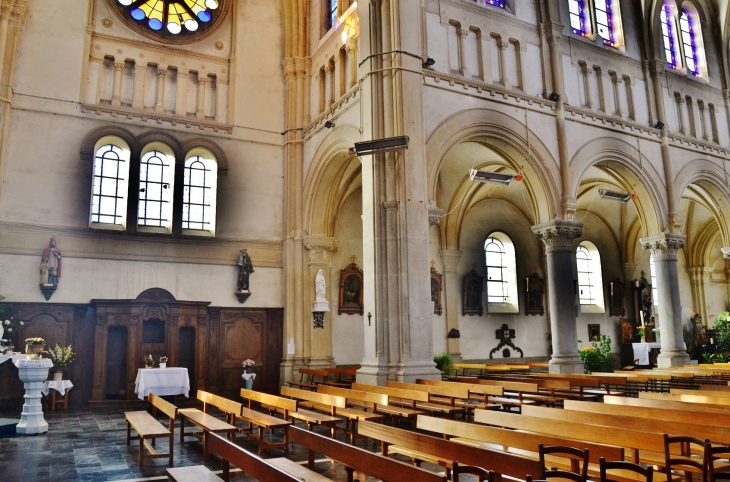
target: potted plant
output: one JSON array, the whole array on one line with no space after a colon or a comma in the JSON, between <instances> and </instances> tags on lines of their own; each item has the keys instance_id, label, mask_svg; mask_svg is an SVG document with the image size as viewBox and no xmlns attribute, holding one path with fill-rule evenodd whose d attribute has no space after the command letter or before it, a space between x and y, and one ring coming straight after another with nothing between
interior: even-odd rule
<instances>
[{"instance_id":1,"label":"potted plant","mask_svg":"<svg viewBox=\"0 0 730 482\"><path fill-rule=\"evenodd\" d=\"M28 338L25 340L26 344L26 354L29 360L36 360L41 358L41 354L44 350L45 346L45 340L40 337L34 337L32 338Z\"/></svg>"},{"instance_id":2,"label":"potted plant","mask_svg":"<svg viewBox=\"0 0 730 482\"><path fill-rule=\"evenodd\" d=\"M244 373L241 377L244 379L246 390L253 390L253 382L256 376L252 371L253 366L255 365L255 361L251 359L247 359L242 362L242 366L244 369Z\"/></svg>"},{"instance_id":3,"label":"potted plant","mask_svg":"<svg viewBox=\"0 0 730 482\"><path fill-rule=\"evenodd\" d=\"M434 357L434 361L436 364L436 368L442 372L446 377L454 376L455 372L455 366L448 352Z\"/></svg>"},{"instance_id":4,"label":"potted plant","mask_svg":"<svg viewBox=\"0 0 730 482\"><path fill-rule=\"evenodd\" d=\"M639 326L636 330L637 331L637 335L640 336L641 342L641 343L645 343L645 329L643 326Z\"/></svg>"},{"instance_id":5,"label":"potted plant","mask_svg":"<svg viewBox=\"0 0 730 482\"><path fill-rule=\"evenodd\" d=\"M166 368L167 360L168 362L168 357L166 356L161 356L159 359L159 368L163 369Z\"/></svg>"},{"instance_id":6,"label":"potted plant","mask_svg":"<svg viewBox=\"0 0 730 482\"><path fill-rule=\"evenodd\" d=\"M579 355L584 364L584 370L586 374L597 372L613 372L616 360L616 356L611 353L611 338L606 335L601 335L599 341L591 343L591 345L580 350ZM577 343L583 343L579 339Z\"/></svg>"},{"instance_id":7,"label":"potted plant","mask_svg":"<svg viewBox=\"0 0 730 482\"><path fill-rule=\"evenodd\" d=\"M57 344L48 352L56 370L54 373L54 381L59 381L63 380L63 369L69 366L73 361L77 353L72 350L72 344L66 347L62 347Z\"/></svg>"}]
</instances>

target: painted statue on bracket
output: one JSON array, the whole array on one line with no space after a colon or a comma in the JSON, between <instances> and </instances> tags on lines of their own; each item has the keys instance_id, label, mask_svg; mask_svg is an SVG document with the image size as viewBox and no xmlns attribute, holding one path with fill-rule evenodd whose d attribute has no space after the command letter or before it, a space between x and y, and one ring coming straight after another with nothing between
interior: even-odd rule
<instances>
[{"instance_id":1,"label":"painted statue on bracket","mask_svg":"<svg viewBox=\"0 0 730 482\"><path fill-rule=\"evenodd\" d=\"M239 253L238 262L239 275L238 278L238 291L249 291L249 275L254 272L250 256L247 253L247 249L241 249Z\"/></svg>"},{"instance_id":2,"label":"painted statue on bracket","mask_svg":"<svg viewBox=\"0 0 730 482\"><path fill-rule=\"evenodd\" d=\"M60 250L57 247L55 237L51 237L49 244L43 251L39 271L40 275L39 286L47 301L49 300L53 293L57 288L61 275L62 267L62 258Z\"/></svg>"}]
</instances>

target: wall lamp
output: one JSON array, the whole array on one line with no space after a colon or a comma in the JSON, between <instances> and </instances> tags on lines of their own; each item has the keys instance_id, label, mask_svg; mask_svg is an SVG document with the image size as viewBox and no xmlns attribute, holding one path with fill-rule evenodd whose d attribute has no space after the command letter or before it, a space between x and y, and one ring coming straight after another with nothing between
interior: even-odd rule
<instances>
[{"instance_id":1,"label":"wall lamp","mask_svg":"<svg viewBox=\"0 0 730 482\"><path fill-rule=\"evenodd\" d=\"M560 99L560 95L554 91L549 94L548 99L551 101L556 102Z\"/></svg>"},{"instance_id":2,"label":"wall lamp","mask_svg":"<svg viewBox=\"0 0 730 482\"><path fill-rule=\"evenodd\" d=\"M433 58L429 57L427 57L427 58L424 62L423 60L422 66L425 68L430 68L435 64L435 60Z\"/></svg>"},{"instance_id":3,"label":"wall lamp","mask_svg":"<svg viewBox=\"0 0 730 482\"><path fill-rule=\"evenodd\" d=\"M659 121L657 121L654 128L662 130L665 125L663 122Z\"/></svg>"},{"instance_id":4,"label":"wall lamp","mask_svg":"<svg viewBox=\"0 0 730 482\"><path fill-rule=\"evenodd\" d=\"M335 127L335 125L334 123L330 121L326 121L324 125L326 129L327 128L330 129L334 127Z\"/></svg>"}]
</instances>

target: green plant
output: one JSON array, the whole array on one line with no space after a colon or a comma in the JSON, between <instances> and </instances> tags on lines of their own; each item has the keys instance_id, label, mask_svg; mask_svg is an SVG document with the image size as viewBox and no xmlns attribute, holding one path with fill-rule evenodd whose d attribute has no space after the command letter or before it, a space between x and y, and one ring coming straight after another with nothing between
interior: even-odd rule
<instances>
[{"instance_id":1,"label":"green plant","mask_svg":"<svg viewBox=\"0 0 730 482\"><path fill-rule=\"evenodd\" d=\"M712 364L715 357L715 355L710 353L703 353L702 355L703 359L706 364Z\"/></svg>"},{"instance_id":2,"label":"green plant","mask_svg":"<svg viewBox=\"0 0 730 482\"><path fill-rule=\"evenodd\" d=\"M718 351L725 352L730 352L730 320L727 319L730 317L730 312L722 312L717 315L715 326L715 338Z\"/></svg>"},{"instance_id":3,"label":"green plant","mask_svg":"<svg viewBox=\"0 0 730 482\"><path fill-rule=\"evenodd\" d=\"M54 348L49 351L49 355L53 362L55 367L60 368L64 368L71 364L75 358L76 354L72 349L72 344L66 347L62 347L56 344Z\"/></svg>"},{"instance_id":4,"label":"green plant","mask_svg":"<svg viewBox=\"0 0 730 482\"><path fill-rule=\"evenodd\" d=\"M27 338L25 341L27 345L43 345L45 344L45 340L43 338L39 337L35 337L33 338Z\"/></svg>"},{"instance_id":5,"label":"green plant","mask_svg":"<svg viewBox=\"0 0 730 482\"><path fill-rule=\"evenodd\" d=\"M149 356L143 358L146 368L154 368L154 364L155 364L154 360L151 354L147 355Z\"/></svg>"},{"instance_id":6,"label":"green plant","mask_svg":"<svg viewBox=\"0 0 730 482\"><path fill-rule=\"evenodd\" d=\"M437 369L448 375L452 374L455 370L455 366L448 352L434 357L434 361Z\"/></svg>"},{"instance_id":7,"label":"green plant","mask_svg":"<svg viewBox=\"0 0 730 482\"><path fill-rule=\"evenodd\" d=\"M715 362L718 363L727 363L728 359L728 355L724 353L717 353L715 356Z\"/></svg>"},{"instance_id":8,"label":"green plant","mask_svg":"<svg viewBox=\"0 0 730 482\"><path fill-rule=\"evenodd\" d=\"M637 335L643 338L644 336L645 338L645 328L640 326L641 327L637 327Z\"/></svg>"},{"instance_id":9,"label":"green plant","mask_svg":"<svg viewBox=\"0 0 730 482\"><path fill-rule=\"evenodd\" d=\"M591 343L591 346L586 347L579 351L580 357L584 364L585 373L589 374L595 372L613 372L616 360L616 356L611 353L611 338L606 335L601 335L599 341Z\"/></svg>"}]
</instances>

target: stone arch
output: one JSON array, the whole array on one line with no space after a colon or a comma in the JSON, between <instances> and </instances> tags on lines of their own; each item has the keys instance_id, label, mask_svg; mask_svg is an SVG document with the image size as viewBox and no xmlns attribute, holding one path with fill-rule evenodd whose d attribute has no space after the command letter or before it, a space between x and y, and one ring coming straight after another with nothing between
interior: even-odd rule
<instances>
[{"instance_id":1,"label":"stone arch","mask_svg":"<svg viewBox=\"0 0 730 482\"><path fill-rule=\"evenodd\" d=\"M196 137L182 142L181 147L181 151L184 157L192 149L199 147L207 149L215 156L219 173L227 174L229 164L225 152L214 142L206 138L200 137ZM183 156L182 160L185 160Z\"/></svg>"},{"instance_id":2,"label":"stone arch","mask_svg":"<svg viewBox=\"0 0 730 482\"><path fill-rule=\"evenodd\" d=\"M730 245L730 224L723 213L730 213L730 187L726 181L726 174L720 166L707 160L699 159L689 162L680 170L675 179L676 192L680 194L677 204L686 190L693 184L700 186L705 190L713 202L708 202L705 207L711 212L717 223L725 246Z\"/></svg>"},{"instance_id":3,"label":"stone arch","mask_svg":"<svg viewBox=\"0 0 730 482\"><path fill-rule=\"evenodd\" d=\"M173 152L175 156L175 161L177 164L185 162L184 161L183 157L185 153L182 148L181 143L175 138L167 133L159 132L149 132L138 136L136 145L138 150L133 151L133 157L140 155L141 150L147 145L153 142L159 142L168 146Z\"/></svg>"},{"instance_id":4,"label":"stone arch","mask_svg":"<svg viewBox=\"0 0 730 482\"><path fill-rule=\"evenodd\" d=\"M505 161L512 164L519 172L524 162L524 181L533 197L541 198L546 201L535 217L537 223L553 219L560 211L559 179L560 179L559 167L549 150L540 140L537 134L530 130L530 152L525 134L526 127L522 122L506 114L488 109L470 109L455 114L442 121L429 135L426 142L427 167L429 194L430 200L436 200L439 173L447 153L453 147L463 142L476 141L499 150L505 153Z\"/></svg>"},{"instance_id":5,"label":"stone arch","mask_svg":"<svg viewBox=\"0 0 730 482\"><path fill-rule=\"evenodd\" d=\"M103 137L108 136L116 136L124 140L129 146L131 151L134 152L138 151L137 139L129 130L116 126L102 126L93 129L87 133L82 141L81 146L80 153L82 160L92 161L95 153L94 150L96 142Z\"/></svg>"},{"instance_id":6,"label":"stone arch","mask_svg":"<svg viewBox=\"0 0 730 482\"><path fill-rule=\"evenodd\" d=\"M577 200L580 186L588 169L602 163L616 163L611 166L628 183L628 176L633 176L636 180L637 209L639 216L647 230L647 235L664 231L667 217L666 207L666 196L664 186L654 180L662 179L663 175L658 172L644 155L641 156L642 162L638 162L639 156L639 150L627 142L619 139L602 137L591 140L577 150L570 162L570 170L574 175L571 181L571 192Z\"/></svg>"},{"instance_id":7,"label":"stone arch","mask_svg":"<svg viewBox=\"0 0 730 482\"><path fill-rule=\"evenodd\" d=\"M304 226L309 235L333 236L336 216L340 208L353 191L354 186L359 187L358 180L361 174L361 164L358 158L348 153L348 149L360 138L359 131L355 126L345 125L336 128L323 139L312 157L313 161L306 174L304 188Z\"/></svg>"}]
</instances>

